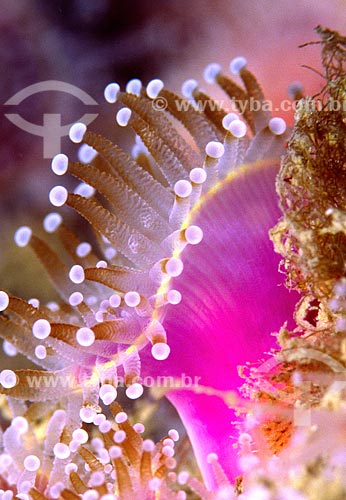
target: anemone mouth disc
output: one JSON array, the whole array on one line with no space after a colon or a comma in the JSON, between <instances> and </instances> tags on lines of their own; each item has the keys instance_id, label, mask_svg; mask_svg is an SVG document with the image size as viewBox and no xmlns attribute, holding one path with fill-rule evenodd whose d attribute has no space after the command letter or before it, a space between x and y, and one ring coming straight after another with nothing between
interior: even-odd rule
<instances>
[{"instance_id":1,"label":"anemone mouth disc","mask_svg":"<svg viewBox=\"0 0 346 500\"><path fill-rule=\"evenodd\" d=\"M241 166L206 192L190 212L182 228L198 226L204 234L198 245L188 245L173 252L173 258L179 258L185 267L180 276L168 276L160 285L157 295L166 294L171 290L178 290L182 298L178 304L154 308L153 317L161 322L172 341L170 359L160 369L166 371L172 370L175 376L181 375L174 368L174 357L179 348L179 369L191 375L202 375L203 370L198 372L198 363L194 368L195 372L188 371L194 354L198 357L208 356L206 349L211 348L213 353L227 351L230 347L229 336L236 332L236 342L243 346L245 364L248 344L255 348L252 355L260 357L268 345L267 335L277 330L288 317L287 312L293 310L297 297L295 293L289 295L283 285L282 276L279 272L280 257L275 253L268 233L281 216L274 182L279 169L279 161L270 159ZM237 360L222 367L226 376L220 378L217 374L212 384L212 369L207 377L209 386L219 389L230 389L227 379L231 379L235 364L239 363L241 356L237 353ZM179 347L185 340L187 345L183 351ZM188 341L199 337L200 342L192 343Z\"/></svg>"},{"instance_id":2,"label":"anemone mouth disc","mask_svg":"<svg viewBox=\"0 0 346 500\"><path fill-rule=\"evenodd\" d=\"M252 218L254 227L260 228L260 222L256 224L256 217L261 214L261 208L255 204L258 199L253 195L261 193L263 198L262 208L268 215L270 211L275 215L272 219L273 223L277 222L281 214L278 207L279 197L273 194L276 176L279 170L279 161L273 158L242 165L214 184L208 191L203 194L189 212L181 227L184 231L195 227L201 235L198 243L205 242L203 229L209 224L216 228L215 234L218 229L226 235L228 229L243 210L247 211L249 218L252 208L253 212ZM222 228L217 215L213 224L208 214L211 207L219 205L223 198L223 208L229 215L229 223ZM195 252L190 245L176 249L172 254L172 258L186 261L186 254ZM176 284L175 276L169 276L160 284L157 294L166 293ZM267 177L274 181L273 186L266 186L266 181L261 182L261 177ZM226 194L230 192L238 193L236 202ZM267 231L268 241L271 227L269 222ZM253 191L252 183L256 185L255 191ZM154 314L160 309L154 308Z\"/></svg>"},{"instance_id":3,"label":"anemone mouth disc","mask_svg":"<svg viewBox=\"0 0 346 500\"><path fill-rule=\"evenodd\" d=\"M280 216L275 181L279 166L278 160L267 160L241 166L205 193L190 213L184 225L197 225L203 232L203 240L196 246L189 245L173 255L179 256L184 265L184 272L178 277L172 277L163 284L163 293L171 288L180 291L182 298L178 305L166 306L161 321L167 333L171 350L170 356L162 366L153 368L152 373L175 377L179 388L168 389L167 396L177 409L187 430L204 477L210 485L214 484L209 465L206 460L209 451L215 451L229 477L235 473L236 454L233 449L224 446L222 436L227 427L227 422L237 419L229 396L233 394L233 405L237 405L238 389L243 383L236 367L258 362L276 343L275 337L271 337L271 333L279 330L283 323L291 317L297 300L297 293L289 294L283 285L283 278L279 271L280 256L275 253L268 232L277 222Z\"/></svg>"}]
</instances>

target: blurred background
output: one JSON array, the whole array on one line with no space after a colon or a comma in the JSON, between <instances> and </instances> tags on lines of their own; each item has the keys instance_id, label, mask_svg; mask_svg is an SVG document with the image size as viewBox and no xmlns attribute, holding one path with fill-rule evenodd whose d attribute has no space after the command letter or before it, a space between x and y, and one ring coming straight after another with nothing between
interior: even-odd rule
<instances>
[{"instance_id":1,"label":"blurred background","mask_svg":"<svg viewBox=\"0 0 346 500\"><path fill-rule=\"evenodd\" d=\"M27 249L18 249L13 242L13 233L18 226L28 224L40 234L42 217L51 210L48 201L48 192L56 182L56 177L50 172L50 160L43 157L43 139L18 128L5 117L5 113L17 113L30 122L41 126L44 113L60 113L63 125L77 120L86 112L96 112L100 116L93 122L92 129L103 134L128 148L127 138L115 123L115 112L110 105L104 103L103 90L107 83L115 81L123 86L131 78L140 78L145 83L155 77L160 77L171 90L179 91L182 81L191 77L202 80L203 67L210 62L220 62L227 73L229 61L236 56L243 55L248 59L249 66L261 82L267 98L278 104L287 97L287 87L293 81L302 81L306 94L313 94L323 87L323 79L316 73L301 66L305 64L320 71L320 46L314 45L298 49L299 44L319 39L313 30L318 23L346 34L346 0L187 0L49 0L0 0L0 66L3 74L0 80L1 109L0 124L0 287L26 299L37 297L44 301L53 299L54 295L39 265ZM89 94L98 104L87 110L79 100L65 93L52 91L32 95L16 106L4 104L16 93L30 85L48 80L57 80L73 84ZM62 151L73 155L72 146L67 138L62 138ZM6 368L18 366L19 358L6 359ZM168 406L164 406L158 418L164 420ZM73 214L67 214L75 226L80 224ZM292 123L292 113L279 113Z\"/></svg>"}]
</instances>

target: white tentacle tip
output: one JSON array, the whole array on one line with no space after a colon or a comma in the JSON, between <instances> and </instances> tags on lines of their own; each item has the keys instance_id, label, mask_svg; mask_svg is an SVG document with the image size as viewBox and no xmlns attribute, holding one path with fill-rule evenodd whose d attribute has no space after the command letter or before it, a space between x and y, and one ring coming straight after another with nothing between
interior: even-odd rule
<instances>
[{"instance_id":1,"label":"white tentacle tip","mask_svg":"<svg viewBox=\"0 0 346 500\"><path fill-rule=\"evenodd\" d=\"M141 91L142 87L142 83L140 79L134 78L128 82L125 89L127 93L133 94L137 96L140 96Z\"/></svg>"},{"instance_id":2,"label":"white tentacle tip","mask_svg":"<svg viewBox=\"0 0 346 500\"><path fill-rule=\"evenodd\" d=\"M206 153L209 157L217 159L222 157L224 153L224 148L223 144L217 141L210 141L206 146L205 151Z\"/></svg>"},{"instance_id":3,"label":"white tentacle tip","mask_svg":"<svg viewBox=\"0 0 346 500\"><path fill-rule=\"evenodd\" d=\"M17 246L19 247L23 247L27 246L31 238L32 233L32 229L30 227L26 226L20 226L16 231L14 235L14 240Z\"/></svg>"},{"instance_id":4,"label":"white tentacle tip","mask_svg":"<svg viewBox=\"0 0 346 500\"><path fill-rule=\"evenodd\" d=\"M286 124L285 120L279 117L275 117L270 120L268 125L271 132L275 135L283 135L286 130Z\"/></svg>"},{"instance_id":5,"label":"white tentacle tip","mask_svg":"<svg viewBox=\"0 0 346 500\"><path fill-rule=\"evenodd\" d=\"M46 215L43 220L43 226L44 230L48 233L54 233L58 227L59 227L62 222L62 217L59 213L55 212L53 212Z\"/></svg>"},{"instance_id":6,"label":"white tentacle tip","mask_svg":"<svg viewBox=\"0 0 346 500\"><path fill-rule=\"evenodd\" d=\"M242 69L246 67L247 63L247 59L246 58L242 56L238 56L233 59L232 60L230 63L230 71L234 74L239 74Z\"/></svg>"},{"instance_id":7,"label":"white tentacle tip","mask_svg":"<svg viewBox=\"0 0 346 500\"><path fill-rule=\"evenodd\" d=\"M130 108L124 107L117 112L116 116L116 120L119 126L126 127L131 117L132 112Z\"/></svg>"},{"instance_id":8,"label":"white tentacle tip","mask_svg":"<svg viewBox=\"0 0 346 500\"><path fill-rule=\"evenodd\" d=\"M203 75L205 81L210 84L215 83L217 75L221 72L221 65L216 63L211 63L206 66Z\"/></svg>"},{"instance_id":9,"label":"white tentacle tip","mask_svg":"<svg viewBox=\"0 0 346 500\"><path fill-rule=\"evenodd\" d=\"M4 291L0 291L0 311L3 311L8 307L9 303L9 298L8 294Z\"/></svg>"},{"instance_id":10,"label":"white tentacle tip","mask_svg":"<svg viewBox=\"0 0 346 500\"><path fill-rule=\"evenodd\" d=\"M126 396L130 399L137 399L142 396L143 392L143 387L142 385L138 383L134 383L126 389Z\"/></svg>"},{"instance_id":11,"label":"white tentacle tip","mask_svg":"<svg viewBox=\"0 0 346 500\"><path fill-rule=\"evenodd\" d=\"M225 130L229 130L229 126L232 121L237 120L239 119L238 115L232 112L230 112L223 117L222 121L222 125Z\"/></svg>"},{"instance_id":12,"label":"white tentacle tip","mask_svg":"<svg viewBox=\"0 0 346 500\"><path fill-rule=\"evenodd\" d=\"M230 121L228 128L229 132L235 137L237 138L241 138L245 136L247 131L247 128L245 123L238 119L237 119Z\"/></svg>"},{"instance_id":13,"label":"white tentacle tip","mask_svg":"<svg viewBox=\"0 0 346 500\"><path fill-rule=\"evenodd\" d=\"M87 127L84 123L80 122L78 122L71 126L71 127L69 131L69 137L72 142L76 143L80 143L83 139L83 137L87 129Z\"/></svg>"},{"instance_id":14,"label":"white tentacle tip","mask_svg":"<svg viewBox=\"0 0 346 500\"><path fill-rule=\"evenodd\" d=\"M194 79L188 79L183 82L181 89L183 96L189 99L193 97L193 93L196 88L198 88L198 82Z\"/></svg>"},{"instance_id":15,"label":"white tentacle tip","mask_svg":"<svg viewBox=\"0 0 346 500\"><path fill-rule=\"evenodd\" d=\"M85 275L83 267L79 265L73 265L70 269L69 273L69 277L72 282L76 284L78 284L83 283L83 282L85 279Z\"/></svg>"},{"instance_id":16,"label":"white tentacle tip","mask_svg":"<svg viewBox=\"0 0 346 500\"><path fill-rule=\"evenodd\" d=\"M51 168L54 173L59 176L63 175L67 172L68 168L68 158L65 154L59 153L52 158L51 164Z\"/></svg>"},{"instance_id":17,"label":"white tentacle tip","mask_svg":"<svg viewBox=\"0 0 346 500\"><path fill-rule=\"evenodd\" d=\"M175 195L181 198L186 198L191 195L192 190L192 186L190 182L186 180L180 180L175 183L174 187L174 191Z\"/></svg>"},{"instance_id":18,"label":"white tentacle tip","mask_svg":"<svg viewBox=\"0 0 346 500\"><path fill-rule=\"evenodd\" d=\"M115 103L117 99L117 96L120 90L120 88L119 84L112 82L107 85L104 90L104 94L105 100L109 103Z\"/></svg>"},{"instance_id":19,"label":"white tentacle tip","mask_svg":"<svg viewBox=\"0 0 346 500\"><path fill-rule=\"evenodd\" d=\"M68 196L68 192L65 187L61 186L54 186L49 193L49 200L52 205L58 207L62 206L66 203Z\"/></svg>"},{"instance_id":20,"label":"white tentacle tip","mask_svg":"<svg viewBox=\"0 0 346 500\"><path fill-rule=\"evenodd\" d=\"M170 348L167 344L160 342L155 344L154 344L151 351L154 358L154 359L159 360L163 360L167 359L170 353Z\"/></svg>"},{"instance_id":21,"label":"white tentacle tip","mask_svg":"<svg viewBox=\"0 0 346 500\"><path fill-rule=\"evenodd\" d=\"M198 226L194 225L190 225L185 231L185 237L188 243L192 245L196 245L202 241L203 237L203 233L202 229Z\"/></svg>"},{"instance_id":22,"label":"white tentacle tip","mask_svg":"<svg viewBox=\"0 0 346 500\"><path fill-rule=\"evenodd\" d=\"M148 84L146 88L146 92L149 98L151 99L155 99L158 95L164 86L164 84L162 80L158 79L152 79Z\"/></svg>"}]
</instances>

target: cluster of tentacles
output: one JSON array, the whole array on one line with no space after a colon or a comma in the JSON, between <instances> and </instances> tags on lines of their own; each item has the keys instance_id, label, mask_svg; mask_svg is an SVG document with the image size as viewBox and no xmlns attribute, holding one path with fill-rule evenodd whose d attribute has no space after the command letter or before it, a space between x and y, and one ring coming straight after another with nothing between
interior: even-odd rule
<instances>
[{"instance_id":1,"label":"cluster of tentacles","mask_svg":"<svg viewBox=\"0 0 346 500\"><path fill-rule=\"evenodd\" d=\"M192 246L207 244L206 261L197 263L203 275L190 283L191 292L201 286L209 259L219 258L212 252L217 239L207 228L216 226L217 237L223 238L227 228L227 199L215 209L207 205L236 175L236 169L249 163L257 182L249 187L249 197L261 203L269 184L273 186L279 162L268 161L279 157L287 137L285 121L272 117L259 104L253 112L248 104L254 100L264 102L263 92L242 57L231 62L231 70L240 75L245 88L236 85L215 63L207 67L205 77L208 83L216 83L230 98L229 104L246 111L241 116L223 109L200 89L193 79L184 83L183 98L166 89L160 80L153 80L144 89L138 80L131 81L123 93L115 83L106 86L105 96L109 103L120 103L117 119L118 125L132 127L137 137L133 154L129 155L109 140L87 130L83 124L75 124L70 131L71 141L84 143L79 152L79 162L72 161L61 153L52 159L52 169L58 175L71 174L81 181L73 193L60 185L49 191L50 202L57 207L67 205L81 214L95 230L95 240L92 246L69 229L58 212L49 213L42 222L47 233L53 233L63 251L59 255L27 226L20 227L14 237L18 246L30 246L42 263L61 298L61 303L29 303L4 291L0 293L0 335L5 341L6 351L11 354L17 350L43 370L3 370L0 374L1 392L6 395L14 420L3 436L3 453L0 457L0 473L4 489L14 490L21 499L29 493L32 498L75 498L80 493L85 500L104 498L130 498L134 491L146 498L161 487L165 498L184 498L182 493L170 493L162 476L172 478L171 442L144 442L127 422L111 423L106 417L109 405L114 413L119 382L124 381L127 397L134 399L142 396L144 376L157 373L177 352L175 345L195 344L198 357L199 338L189 339L170 332L171 317L187 297L189 288L179 287L179 277L185 274L185 257ZM59 405L43 432L47 437L43 443L31 428L46 418L47 402L50 410ZM226 288L208 292L211 303L219 293L221 307L228 308L229 299ZM222 390L227 386L227 372L221 384L202 377L200 384ZM202 297L200 311L186 310L204 322L216 320L207 316ZM228 481L217 469L215 482L220 486ZM230 203L238 204L237 189L245 189L236 185ZM209 498L207 491L199 485L201 498ZM247 187L247 170L239 171ZM103 441L93 435L98 425ZM278 313L278 328L286 315ZM91 448L84 447L84 439L91 441ZM266 218L266 211L252 216ZM205 208L206 223L200 222ZM268 230L273 221L268 214ZM216 457L210 460L217 467Z\"/></svg>"},{"instance_id":2,"label":"cluster of tentacles","mask_svg":"<svg viewBox=\"0 0 346 500\"><path fill-rule=\"evenodd\" d=\"M71 430L66 419L66 412L62 409L46 411L45 439L42 443L39 421L37 406L32 407L26 416L16 416L3 434L3 444L5 452L1 456L0 465L2 493L7 486L15 484L20 492L16 497L23 499L30 497L35 500L43 500L47 498L71 500L79 498L90 500L119 498L130 500L136 495L149 500L159 497L169 500L184 500L186 496L185 490L189 489L208 499L210 495L203 484L183 470L178 474L172 471L176 466L174 443L179 440L179 433L174 429L169 430L168 434L156 444L151 439L143 439L141 435L146 429L142 423L131 425L127 415L117 403L113 402L110 406L110 418L100 418L93 428ZM209 459L216 474L222 479L222 472L215 458L211 455ZM223 480L224 490L232 494L232 489L224 476ZM7 490L6 498L13 498L9 494L12 490Z\"/></svg>"}]
</instances>

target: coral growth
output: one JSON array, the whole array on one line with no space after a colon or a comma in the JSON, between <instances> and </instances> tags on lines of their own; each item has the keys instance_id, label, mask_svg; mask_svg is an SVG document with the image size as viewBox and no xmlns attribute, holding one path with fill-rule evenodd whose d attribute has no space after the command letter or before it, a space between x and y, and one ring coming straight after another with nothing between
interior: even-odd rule
<instances>
[{"instance_id":1,"label":"coral growth","mask_svg":"<svg viewBox=\"0 0 346 500\"><path fill-rule=\"evenodd\" d=\"M293 331L284 326L277 337L282 348L266 367L251 372L244 390L258 401L253 434L260 443L264 435L271 450L280 453L252 469L244 480L247 485L247 495L257 495L270 500L274 498L312 500L323 498L341 499L346 496L345 473L345 442L343 432L345 421L345 272L345 163L346 159L345 140L346 133L345 106L345 57L346 39L335 32L324 28L316 27L321 38L325 85L320 94L300 100L297 106L294 129L277 180L277 185L283 216L271 233L276 248L283 258L281 265L287 276L287 287L300 291L301 297L295 312L296 327Z\"/></svg>"}]
</instances>

